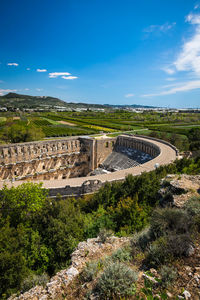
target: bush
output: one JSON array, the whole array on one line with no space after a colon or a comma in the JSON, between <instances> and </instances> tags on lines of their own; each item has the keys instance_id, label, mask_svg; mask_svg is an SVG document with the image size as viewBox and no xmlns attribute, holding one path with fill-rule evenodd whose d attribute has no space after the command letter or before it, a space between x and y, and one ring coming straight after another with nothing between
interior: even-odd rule
<instances>
[{"instance_id":1,"label":"bush","mask_svg":"<svg viewBox=\"0 0 200 300\"><path fill-rule=\"evenodd\" d=\"M191 238L189 234L170 234L170 235L163 237L161 237L154 242L149 246L147 258L147 263L151 266L156 267L163 264L167 263L167 262L175 257L186 256L188 256L189 251L191 246L192 246L192 242Z\"/></svg>"},{"instance_id":2,"label":"bush","mask_svg":"<svg viewBox=\"0 0 200 300\"><path fill-rule=\"evenodd\" d=\"M81 279L85 282L89 282L93 280L96 276L98 272L98 271L102 269L103 265L101 261L97 261L93 262L89 262L87 263L85 268L83 270L81 274Z\"/></svg>"},{"instance_id":3,"label":"bush","mask_svg":"<svg viewBox=\"0 0 200 300\"><path fill-rule=\"evenodd\" d=\"M197 215L196 217L195 215L194 222L196 226L196 228L200 233L200 215Z\"/></svg>"},{"instance_id":4,"label":"bush","mask_svg":"<svg viewBox=\"0 0 200 300\"><path fill-rule=\"evenodd\" d=\"M162 281L161 284L164 288L165 287L169 286L177 277L177 270L175 268L166 266L165 264L164 266L162 266L160 270L161 278Z\"/></svg>"},{"instance_id":5,"label":"bush","mask_svg":"<svg viewBox=\"0 0 200 300\"><path fill-rule=\"evenodd\" d=\"M41 286L45 286L49 279L49 276L45 273L41 274L43 275L37 275L33 274L29 276L22 282L21 287L21 292L23 292L23 293L36 286L37 285Z\"/></svg>"},{"instance_id":6,"label":"bush","mask_svg":"<svg viewBox=\"0 0 200 300\"><path fill-rule=\"evenodd\" d=\"M105 243L108 238L112 236L113 232L110 230L108 230L104 228L102 229L101 229L98 236L99 236L99 238L100 242Z\"/></svg>"},{"instance_id":7,"label":"bush","mask_svg":"<svg viewBox=\"0 0 200 300\"><path fill-rule=\"evenodd\" d=\"M148 265L156 268L157 267L165 263L169 260L170 257L169 252L167 248L167 242L166 238L162 237L161 237L158 239L149 246L148 252L147 256L146 261Z\"/></svg>"},{"instance_id":8,"label":"bush","mask_svg":"<svg viewBox=\"0 0 200 300\"><path fill-rule=\"evenodd\" d=\"M114 252L113 253L111 256L112 261L115 262L124 262L129 261L131 260L130 249L126 248L120 248Z\"/></svg>"},{"instance_id":9,"label":"bush","mask_svg":"<svg viewBox=\"0 0 200 300\"><path fill-rule=\"evenodd\" d=\"M133 238L131 240L131 246L134 253L135 248L140 248L138 249L144 251L153 239L152 231L151 230L149 226L142 231L138 233L134 234Z\"/></svg>"},{"instance_id":10,"label":"bush","mask_svg":"<svg viewBox=\"0 0 200 300\"><path fill-rule=\"evenodd\" d=\"M171 208L157 208L159 209L155 209L152 215L151 222L150 221L152 231L155 237L155 238L166 235L171 232L173 232L176 234L181 234L186 233L189 231L192 224L190 216L187 213L187 211L181 209Z\"/></svg>"},{"instance_id":11,"label":"bush","mask_svg":"<svg viewBox=\"0 0 200 300\"><path fill-rule=\"evenodd\" d=\"M135 291L135 287L134 283L137 279L137 273L125 265L121 263L113 263L108 266L102 274L100 278L99 278L95 289L101 299L113 299L134 295Z\"/></svg>"},{"instance_id":12,"label":"bush","mask_svg":"<svg viewBox=\"0 0 200 300\"><path fill-rule=\"evenodd\" d=\"M169 253L175 257L183 256L187 256L188 254L189 248L191 247L192 243L192 242L191 238L189 234L182 234L180 235L169 235L167 239L167 248Z\"/></svg>"},{"instance_id":13,"label":"bush","mask_svg":"<svg viewBox=\"0 0 200 300\"><path fill-rule=\"evenodd\" d=\"M186 203L184 207L190 216L193 216L200 215L200 197L194 197L190 199L186 202Z\"/></svg>"}]
</instances>

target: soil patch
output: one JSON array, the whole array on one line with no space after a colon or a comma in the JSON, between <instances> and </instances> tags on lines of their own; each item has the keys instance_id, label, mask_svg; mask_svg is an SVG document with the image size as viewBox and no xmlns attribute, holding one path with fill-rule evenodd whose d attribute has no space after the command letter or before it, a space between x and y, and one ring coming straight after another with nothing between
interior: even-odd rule
<instances>
[{"instance_id":1,"label":"soil patch","mask_svg":"<svg viewBox=\"0 0 200 300\"><path fill-rule=\"evenodd\" d=\"M56 121L59 123L65 125L74 126L78 126L76 124L64 121Z\"/></svg>"}]
</instances>

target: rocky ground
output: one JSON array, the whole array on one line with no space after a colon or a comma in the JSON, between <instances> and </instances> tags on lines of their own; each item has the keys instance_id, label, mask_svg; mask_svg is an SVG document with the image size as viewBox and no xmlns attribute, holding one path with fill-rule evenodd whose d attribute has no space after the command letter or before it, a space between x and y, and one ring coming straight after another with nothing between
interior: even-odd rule
<instances>
[{"instance_id":1,"label":"rocky ground","mask_svg":"<svg viewBox=\"0 0 200 300\"><path fill-rule=\"evenodd\" d=\"M77 248L72 254L71 259L71 266L67 269L61 271L51 278L49 282L44 287L37 286L28 291L23 294L10 296L9 300L36 300L65 299L69 300L78 299L86 299L85 296L88 290L92 288L95 282L86 283L82 283L79 275L83 269L87 262L102 259L110 255L117 249L124 247L130 243L130 238L125 237L119 238L112 236L103 241L101 237L90 239L80 243ZM192 299L196 300L200 299L200 237L198 233L194 238L195 242L193 251L186 257L179 258L171 263L171 266L177 269L178 278L166 289L167 299ZM183 207L187 200L194 196L199 196L200 184L200 175L196 176L182 175L169 175L162 180L160 192L160 201L163 206L172 206L180 208ZM139 273L137 284L137 290L140 291L144 286L144 279L146 270L143 265L144 253L140 253L134 261L130 261L128 265ZM155 279L160 277L159 272L154 269L150 269L152 276L150 279L153 285L153 293L160 299L165 299L158 296L160 290ZM142 299L141 293L137 299ZM128 299L136 299L134 296ZM98 298L89 298L93 300ZM152 300L157 298L148 298Z\"/></svg>"},{"instance_id":2,"label":"rocky ground","mask_svg":"<svg viewBox=\"0 0 200 300\"><path fill-rule=\"evenodd\" d=\"M163 179L161 184L161 188L159 192L161 205L165 206L169 206L169 205L180 208L184 206L185 202L190 198L192 197L199 196L200 194L200 175L187 175L183 174L181 175L177 175L171 174L173 175L168 175Z\"/></svg>"},{"instance_id":3,"label":"rocky ground","mask_svg":"<svg viewBox=\"0 0 200 300\"><path fill-rule=\"evenodd\" d=\"M129 238L124 238L110 237L104 244L98 238L94 239L89 239L85 242L81 242L73 253L72 256L72 264L69 268L59 272L47 283L45 287L37 286L26 292L18 296L13 295L9 300L37 300L64 299L68 300L79 299L86 299L85 295L87 291L93 284L93 282L84 284L80 281L79 274L88 261L104 258L117 249L129 244ZM200 299L200 245L199 247L200 238L196 242L195 253L189 257L179 259L172 264L178 270L178 277L174 283L167 289L167 299L192 299L196 300ZM139 275L137 283L137 289L140 290L144 285L144 277L147 277L152 281L154 295L158 295L159 291L155 278L160 278L159 272L154 269L149 269L153 277L149 277L142 269L142 259L138 255L138 259L129 265L133 268L139 270ZM134 296L129 299L136 299Z\"/></svg>"},{"instance_id":4,"label":"rocky ground","mask_svg":"<svg viewBox=\"0 0 200 300\"><path fill-rule=\"evenodd\" d=\"M102 242L99 237L97 238L89 239L86 241L79 243L77 249L72 253L71 260L71 266L67 269L60 271L56 275L52 277L45 287L37 286L26 292L18 296L14 295L9 298L9 300L37 300L62 299L65 297L68 288L83 268L88 261L95 260L103 256L110 254L117 249L124 246L129 242L129 238L125 237L119 238L112 236L105 241L107 242ZM67 296L64 299L68 299Z\"/></svg>"}]
</instances>

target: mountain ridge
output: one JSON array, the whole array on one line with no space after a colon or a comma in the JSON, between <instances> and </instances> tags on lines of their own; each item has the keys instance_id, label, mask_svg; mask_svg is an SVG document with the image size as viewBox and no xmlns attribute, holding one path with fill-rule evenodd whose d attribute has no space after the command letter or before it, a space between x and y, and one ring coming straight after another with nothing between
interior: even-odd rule
<instances>
[{"instance_id":1,"label":"mountain ridge","mask_svg":"<svg viewBox=\"0 0 200 300\"><path fill-rule=\"evenodd\" d=\"M8 94L1 96L0 97L0 106L3 106L15 108L34 108L40 106L48 105L49 106L61 106L66 107L66 108L70 106L79 107L83 107L87 108L91 107L102 108L115 108L113 107L122 108L126 107L135 108L157 108L153 106L148 106L135 104L127 105L122 105L100 104L92 104L81 102L77 103L73 102L67 102L58 98L50 96L34 96L22 94L14 93L8 93Z\"/></svg>"}]
</instances>

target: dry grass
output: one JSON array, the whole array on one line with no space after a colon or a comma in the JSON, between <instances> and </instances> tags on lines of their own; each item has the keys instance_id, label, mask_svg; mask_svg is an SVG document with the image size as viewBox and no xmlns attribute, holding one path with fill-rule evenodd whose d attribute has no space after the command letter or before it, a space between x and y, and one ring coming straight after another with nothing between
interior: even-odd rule
<instances>
[{"instance_id":1,"label":"dry grass","mask_svg":"<svg viewBox=\"0 0 200 300\"><path fill-rule=\"evenodd\" d=\"M57 123L70 126L78 126L76 124L64 121L57 121Z\"/></svg>"}]
</instances>

